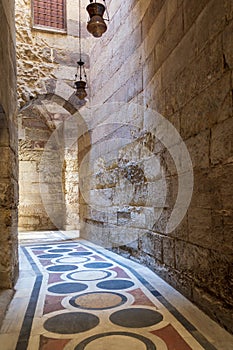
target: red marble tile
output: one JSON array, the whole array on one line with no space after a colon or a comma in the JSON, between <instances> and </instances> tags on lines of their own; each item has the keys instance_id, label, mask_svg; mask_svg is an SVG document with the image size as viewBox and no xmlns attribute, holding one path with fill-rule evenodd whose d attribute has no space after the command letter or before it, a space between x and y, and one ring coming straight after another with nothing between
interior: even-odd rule
<instances>
[{"instance_id":1,"label":"red marble tile","mask_svg":"<svg viewBox=\"0 0 233 350\"><path fill-rule=\"evenodd\" d=\"M47 314L51 312L62 310L66 309L61 305L61 303L62 299L63 301L64 296L56 296L46 295L44 306L43 314Z\"/></svg>"},{"instance_id":2,"label":"red marble tile","mask_svg":"<svg viewBox=\"0 0 233 350\"><path fill-rule=\"evenodd\" d=\"M51 265L51 260L43 260L45 259L42 260L41 258L40 263L42 266L46 266Z\"/></svg>"},{"instance_id":3,"label":"red marble tile","mask_svg":"<svg viewBox=\"0 0 233 350\"><path fill-rule=\"evenodd\" d=\"M76 251L81 252L85 252L89 250L86 249L81 247L77 247L76 250Z\"/></svg>"},{"instance_id":4,"label":"red marble tile","mask_svg":"<svg viewBox=\"0 0 233 350\"><path fill-rule=\"evenodd\" d=\"M61 273L50 273L49 275L48 284L52 283L59 282L63 281L60 276L61 276Z\"/></svg>"},{"instance_id":5,"label":"red marble tile","mask_svg":"<svg viewBox=\"0 0 233 350\"><path fill-rule=\"evenodd\" d=\"M94 260L95 258L95 261L106 261L106 260L97 255L93 255L91 256Z\"/></svg>"},{"instance_id":6,"label":"red marble tile","mask_svg":"<svg viewBox=\"0 0 233 350\"><path fill-rule=\"evenodd\" d=\"M133 304L131 305L144 305L151 306L155 307L151 300L148 298L147 297L142 290L138 288L132 291L128 292L130 294L134 297L135 300Z\"/></svg>"},{"instance_id":7,"label":"red marble tile","mask_svg":"<svg viewBox=\"0 0 233 350\"><path fill-rule=\"evenodd\" d=\"M63 350L64 348L71 339L55 339L44 337L43 335L41 336L40 337L40 341L39 350Z\"/></svg>"},{"instance_id":8,"label":"red marble tile","mask_svg":"<svg viewBox=\"0 0 233 350\"><path fill-rule=\"evenodd\" d=\"M126 273L124 270L119 267L114 267L116 268L112 268L111 270L117 272L117 276L115 277L120 278L126 278L130 279L130 278Z\"/></svg>"},{"instance_id":9,"label":"red marble tile","mask_svg":"<svg viewBox=\"0 0 233 350\"><path fill-rule=\"evenodd\" d=\"M168 350L192 350L192 349L185 341L172 325L169 325L165 327L164 328L153 331L151 333L161 338L166 343Z\"/></svg>"},{"instance_id":10,"label":"red marble tile","mask_svg":"<svg viewBox=\"0 0 233 350\"><path fill-rule=\"evenodd\" d=\"M33 253L36 255L44 254L45 253L44 250L33 250Z\"/></svg>"}]
</instances>

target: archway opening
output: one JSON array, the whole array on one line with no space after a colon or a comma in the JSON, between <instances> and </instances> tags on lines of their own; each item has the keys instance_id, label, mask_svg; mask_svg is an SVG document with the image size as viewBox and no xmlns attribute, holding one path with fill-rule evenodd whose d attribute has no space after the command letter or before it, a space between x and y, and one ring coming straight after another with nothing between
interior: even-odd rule
<instances>
[{"instance_id":1,"label":"archway opening","mask_svg":"<svg viewBox=\"0 0 233 350\"><path fill-rule=\"evenodd\" d=\"M52 231L56 230L67 231L76 231L76 235L79 236L79 166L78 162L79 152L79 144L85 131L85 124L76 109L68 102L58 96L50 94L50 95L39 96L21 110L19 114L19 232L31 233L29 238L33 238L33 232L40 231Z\"/></svg>"}]
</instances>

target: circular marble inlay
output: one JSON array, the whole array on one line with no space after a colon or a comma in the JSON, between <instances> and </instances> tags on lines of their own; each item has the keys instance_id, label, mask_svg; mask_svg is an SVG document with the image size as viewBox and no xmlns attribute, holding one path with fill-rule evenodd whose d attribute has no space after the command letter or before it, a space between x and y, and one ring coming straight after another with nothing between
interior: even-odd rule
<instances>
[{"instance_id":1,"label":"circular marble inlay","mask_svg":"<svg viewBox=\"0 0 233 350\"><path fill-rule=\"evenodd\" d=\"M104 262L94 262L92 263L88 263L84 265L87 268L91 268L92 270L92 268L96 269L103 268L108 268L113 266L113 264Z\"/></svg>"},{"instance_id":2,"label":"circular marble inlay","mask_svg":"<svg viewBox=\"0 0 233 350\"><path fill-rule=\"evenodd\" d=\"M131 349L136 350L156 350L155 344L149 339L141 335L133 333L127 332L111 332L107 333L101 333L90 337L84 340L76 346L74 350L101 350L106 349L117 350L121 349L122 350L127 350Z\"/></svg>"},{"instance_id":3,"label":"circular marble inlay","mask_svg":"<svg viewBox=\"0 0 233 350\"><path fill-rule=\"evenodd\" d=\"M66 249L58 248L56 249L52 249L48 250L48 252L53 253L64 253L72 251L72 249Z\"/></svg>"},{"instance_id":4,"label":"circular marble inlay","mask_svg":"<svg viewBox=\"0 0 233 350\"><path fill-rule=\"evenodd\" d=\"M93 292L91 293L87 293L77 296L73 297L69 302L72 306L90 310L100 310L109 309L124 304L127 300L127 298L123 295L118 293L104 292Z\"/></svg>"},{"instance_id":5,"label":"circular marble inlay","mask_svg":"<svg viewBox=\"0 0 233 350\"><path fill-rule=\"evenodd\" d=\"M39 255L38 258L43 259L49 259L62 257L62 254L41 254L43 255Z\"/></svg>"},{"instance_id":6,"label":"circular marble inlay","mask_svg":"<svg viewBox=\"0 0 233 350\"><path fill-rule=\"evenodd\" d=\"M114 290L127 289L133 286L134 284L132 281L120 279L112 279L114 280L109 280L101 282L100 281L97 285L98 288L103 289L110 290Z\"/></svg>"},{"instance_id":7,"label":"circular marble inlay","mask_svg":"<svg viewBox=\"0 0 233 350\"><path fill-rule=\"evenodd\" d=\"M68 264L77 263L81 263L89 261L90 259L86 257L64 257L62 258L57 260L58 262Z\"/></svg>"},{"instance_id":8,"label":"circular marble inlay","mask_svg":"<svg viewBox=\"0 0 233 350\"><path fill-rule=\"evenodd\" d=\"M107 271L97 270L84 270L82 271L74 272L67 275L68 278L73 280L84 281L92 281L104 279L112 275L111 274L111 273Z\"/></svg>"},{"instance_id":9,"label":"circular marble inlay","mask_svg":"<svg viewBox=\"0 0 233 350\"><path fill-rule=\"evenodd\" d=\"M49 246L39 246L37 247L33 247L30 249L37 250L44 250L47 249L45 250L50 249L53 247Z\"/></svg>"},{"instance_id":10,"label":"circular marble inlay","mask_svg":"<svg viewBox=\"0 0 233 350\"><path fill-rule=\"evenodd\" d=\"M47 270L53 272L63 272L75 270L78 268L76 265L56 265L48 267L47 266Z\"/></svg>"},{"instance_id":11,"label":"circular marble inlay","mask_svg":"<svg viewBox=\"0 0 233 350\"><path fill-rule=\"evenodd\" d=\"M117 325L124 327L133 328L137 328L148 327L156 324L162 321L163 320L163 316L158 312L153 310L142 308L129 308L131 309L126 309L118 311L112 314L110 317L111 322Z\"/></svg>"},{"instance_id":12,"label":"circular marble inlay","mask_svg":"<svg viewBox=\"0 0 233 350\"><path fill-rule=\"evenodd\" d=\"M68 254L71 256L87 256L93 254L92 252L73 252Z\"/></svg>"},{"instance_id":13,"label":"circular marble inlay","mask_svg":"<svg viewBox=\"0 0 233 350\"><path fill-rule=\"evenodd\" d=\"M53 333L66 334L71 334L84 332L94 328L95 327L99 324L99 318L96 316L88 313L80 312L70 312L68 313L63 313L50 318L50 319L46 320L44 324L44 328L48 331Z\"/></svg>"},{"instance_id":14,"label":"circular marble inlay","mask_svg":"<svg viewBox=\"0 0 233 350\"><path fill-rule=\"evenodd\" d=\"M60 294L66 294L80 292L85 290L89 287L85 284L79 283L69 283L64 282L66 283L59 283L48 288L48 291L53 293Z\"/></svg>"},{"instance_id":15,"label":"circular marble inlay","mask_svg":"<svg viewBox=\"0 0 233 350\"><path fill-rule=\"evenodd\" d=\"M64 244L56 246L59 248L76 248L80 246L75 243L70 243L72 244Z\"/></svg>"}]
</instances>

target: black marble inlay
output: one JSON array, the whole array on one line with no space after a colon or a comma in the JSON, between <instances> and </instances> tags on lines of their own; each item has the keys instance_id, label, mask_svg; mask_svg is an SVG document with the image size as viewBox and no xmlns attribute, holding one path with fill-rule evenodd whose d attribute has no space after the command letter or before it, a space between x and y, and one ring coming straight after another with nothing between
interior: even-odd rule
<instances>
[{"instance_id":1,"label":"black marble inlay","mask_svg":"<svg viewBox=\"0 0 233 350\"><path fill-rule=\"evenodd\" d=\"M53 272L63 272L70 271L78 269L79 268L75 265L53 265L55 266L51 266L47 267L47 270Z\"/></svg>"},{"instance_id":2,"label":"black marble inlay","mask_svg":"<svg viewBox=\"0 0 233 350\"><path fill-rule=\"evenodd\" d=\"M98 269L99 268L108 268L113 266L114 265L110 263L100 262L95 262L91 263L88 263L84 265L87 268L92 268L90 269L94 268Z\"/></svg>"},{"instance_id":3,"label":"black marble inlay","mask_svg":"<svg viewBox=\"0 0 233 350\"><path fill-rule=\"evenodd\" d=\"M64 253L72 251L72 249L66 249L58 248L56 249L52 249L48 250L48 252L53 253Z\"/></svg>"},{"instance_id":4,"label":"black marble inlay","mask_svg":"<svg viewBox=\"0 0 233 350\"><path fill-rule=\"evenodd\" d=\"M44 328L48 331L53 333L64 334L71 334L84 332L94 328L95 327L99 324L99 318L96 316L88 313L80 312L70 312L68 313L63 313L50 318L50 319L46 320L44 324Z\"/></svg>"},{"instance_id":5,"label":"black marble inlay","mask_svg":"<svg viewBox=\"0 0 233 350\"><path fill-rule=\"evenodd\" d=\"M48 288L48 291L53 293L60 294L66 294L78 292L86 290L89 287L85 284L81 283L69 283L64 282L66 283L59 283Z\"/></svg>"},{"instance_id":6,"label":"black marble inlay","mask_svg":"<svg viewBox=\"0 0 233 350\"><path fill-rule=\"evenodd\" d=\"M50 246L39 246L37 247L33 247L30 249L35 250L45 250L53 248Z\"/></svg>"},{"instance_id":7,"label":"black marble inlay","mask_svg":"<svg viewBox=\"0 0 233 350\"><path fill-rule=\"evenodd\" d=\"M131 309L126 309L118 311L112 314L110 317L111 322L115 324L123 327L132 328L139 328L148 327L154 325L155 325L163 320L163 317L159 312L148 309L142 308L129 308Z\"/></svg>"},{"instance_id":8,"label":"black marble inlay","mask_svg":"<svg viewBox=\"0 0 233 350\"><path fill-rule=\"evenodd\" d=\"M92 252L71 252L73 253L69 253L68 255L73 256L87 256L93 254Z\"/></svg>"},{"instance_id":9,"label":"black marble inlay","mask_svg":"<svg viewBox=\"0 0 233 350\"><path fill-rule=\"evenodd\" d=\"M145 344L146 347L145 350L156 350L156 347L154 343L149 339L140 335L135 333L125 332L110 332L106 333L102 333L95 335L92 336L84 340L79 344L76 346L74 350L84 350L88 344L97 339L112 336L122 336L131 337L137 339L141 341ZM123 344L119 343L119 348L121 348ZM117 338L116 341L118 340L119 341Z\"/></svg>"},{"instance_id":10,"label":"black marble inlay","mask_svg":"<svg viewBox=\"0 0 233 350\"><path fill-rule=\"evenodd\" d=\"M77 248L80 246L75 243L71 243L69 244L63 244L56 246L59 248Z\"/></svg>"},{"instance_id":11,"label":"black marble inlay","mask_svg":"<svg viewBox=\"0 0 233 350\"><path fill-rule=\"evenodd\" d=\"M58 258L64 256L61 254L41 254L43 255L39 255L38 258L43 259L49 259Z\"/></svg>"},{"instance_id":12,"label":"black marble inlay","mask_svg":"<svg viewBox=\"0 0 233 350\"><path fill-rule=\"evenodd\" d=\"M98 288L103 289L110 290L114 290L127 289L133 286L134 284L134 282L127 280L120 279L116 279L114 280L110 280L99 282L97 285Z\"/></svg>"}]
</instances>

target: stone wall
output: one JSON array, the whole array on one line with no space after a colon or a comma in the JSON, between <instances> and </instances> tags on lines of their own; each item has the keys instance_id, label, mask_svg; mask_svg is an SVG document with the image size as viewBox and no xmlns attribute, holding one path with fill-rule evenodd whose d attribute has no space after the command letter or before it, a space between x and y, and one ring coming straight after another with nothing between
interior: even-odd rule
<instances>
[{"instance_id":1,"label":"stone wall","mask_svg":"<svg viewBox=\"0 0 233 350\"><path fill-rule=\"evenodd\" d=\"M0 3L0 69L1 73L0 92L0 152L1 156L0 161L0 248L0 288L12 288L17 277L18 271L17 232L17 215L18 193L17 181L18 177L17 154L17 145L16 102L16 72L15 49L14 3L15 1L3 0Z\"/></svg>"},{"instance_id":2,"label":"stone wall","mask_svg":"<svg viewBox=\"0 0 233 350\"><path fill-rule=\"evenodd\" d=\"M79 185L78 162L78 144L77 142L70 148L65 150L65 156L64 154L65 162L65 193L66 213L66 217L65 221L66 221L65 229L70 230L79 229Z\"/></svg>"},{"instance_id":3,"label":"stone wall","mask_svg":"<svg viewBox=\"0 0 233 350\"><path fill-rule=\"evenodd\" d=\"M232 331L232 271L233 227L232 186L233 154L232 141L233 135L232 90L233 47L231 38L233 26L233 4L231 0L205 0L201 1L179 0L161 0L157 1L130 0L126 2L111 0L109 8L111 18L108 31L96 43L91 53L91 67L92 111L88 119L92 148L85 141L81 147L80 177L82 236L132 257L147 265L208 313L226 328ZM158 113L176 128L186 145L192 161L194 176L194 185L192 199L186 214L180 224L170 232L167 226L181 187L187 187L187 194L191 187L191 171L189 182L179 181L186 170L178 170L183 167L181 142L171 138L163 142L168 134L167 124L160 129ZM176 157L170 157L175 151Z\"/></svg>"},{"instance_id":4,"label":"stone wall","mask_svg":"<svg viewBox=\"0 0 233 350\"><path fill-rule=\"evenodd\" d=\"M21 108L27 103L42 94L48 93L48 85L54 84L58 81L57 91L65 90L68 97L74 85L74 78L76 71L77 62L79 58L78 17L78 2L75 0L67 0L67 29L66 33L60 33L55 31L41 30L33 27L31 9L31 0L16 0L16 26L17 58L18 80L18 97ZM82 38L83 58L88 72L89 64L89 59L88 55L89 49L89 37L84 29L84 25L82 22ZM83 6L81 20L85 22L84 12L85 10Z\"/></svg>"}]
</instances>

